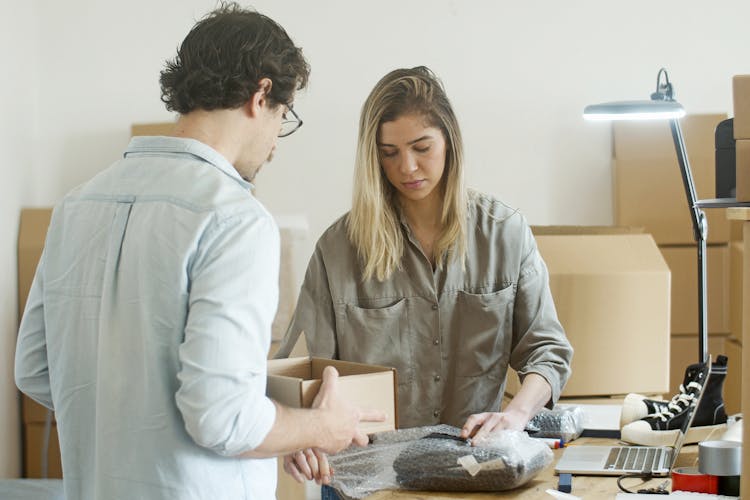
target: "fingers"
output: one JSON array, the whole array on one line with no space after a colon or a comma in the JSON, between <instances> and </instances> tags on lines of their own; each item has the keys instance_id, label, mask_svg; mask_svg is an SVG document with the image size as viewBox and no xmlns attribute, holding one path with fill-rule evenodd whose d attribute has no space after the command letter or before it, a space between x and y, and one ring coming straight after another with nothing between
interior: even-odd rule
<instances>
[{"instance_id":1,"label":"fingers","mask_svg":"<svg viewBox=\"0 0 750 500\"><path fill-rule=\"evenodd\" d=\"M315 453L312 449L307 449L303 451L304 456L307 461L308 466L310 470L311 476L309 479L314 479L319 483L319 466L318 459Z\"/></svg>"},{"instance_id":2,"label":"fingers","mask_svg":"<svg viewBox=\"0 0 750 500\"><path fill-rule=\"evenodd\" d=\"M362 447L369 445L369 439L368 435L364 432L357 428L353 437L352 442L356 445Z\"/></svg>"},{"instance_id":3,"label":"fingers","mask_svg":"<svg viewBox=\"0 0 750 500\"><path fill-rule=\"evenodd\" d=\"M299 470L295 464L293 455L287 455L283 457L283 467L285 472L292 476L294 480L300 483L305 483L305 478Z\"/></svg>"},{"instance_id":4,"label":"fingers","mask_svg":"<svg viewBox=\"0 0 750 500\"><path fill-rule=\"evenodd\" d=\"M336 391L338 386L338 372L335 367L329 365L324 368L322 375L322 382L318 392L313 401L312 407L315 408L324 407L328 399L330 393Z\"/></svg>"},{"instance_id":5,"label":"fingers","mask_svg":"<svg viewBox=\"0 0 750 500\"><path fill-rule=\"evenodd\" d=\"M481 426L475 433L472 439L472 446L483 441L491 432L505 428L503 424L502 413L488 413Z\"/></svg>"},{"instance_id":6,"label":"fingers","mask_svg":"<svg viewBox=\"0 0 750 500\"><path fill-rule=\"evenodd\" d=\"M304 451L298 451L293 455L295 464L298 469L304 476L308 480L312 480L313 476L311 468Z\"/></svg>"},{"instance_id":7,"label":"fingers","mask_svg":"<svg viewBox=\"0 0 750 500\"><path fill-rule=\"evenodd\" d=\"M386 420L387 416L385 412L378 410L374 410L371 409L367 410L360 410L360 422L382 422Z\"/></svg>"},{"instance_id":8,"label":"fingers","mask_svg":"<svg viewBox=\"0 0 750 500\"><path fill-rule=\"evenodd\" d=\"M319 473L319 477L315 479L318 484L322 484L329 485L331 480L332 470L328 462L328 459L326 454L320 450L314 448L314 452L317 459Z\"/></svg>"},{"instance_id":9,"label":"fingers","mask_svg":"<svg viewBox=\"0 0 750 500\"><path fill-rule=\"evenodd\" d=\"M481 413L479 414L473 414L468 417L461 431L460 437L466 439L474 436L477 431L479 427L481 427L486 420L490 414L488 413Z\"/></svg>"}]
</instances>

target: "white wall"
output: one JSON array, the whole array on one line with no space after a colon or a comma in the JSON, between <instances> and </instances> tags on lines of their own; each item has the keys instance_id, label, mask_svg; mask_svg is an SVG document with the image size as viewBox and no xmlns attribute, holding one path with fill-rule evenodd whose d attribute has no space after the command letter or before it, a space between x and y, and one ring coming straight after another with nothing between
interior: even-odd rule
<instances>
[{"instance_id":1,"label":"white wall","mask_svg":"<svg viewBox=\"0 0 750 500\"><path fill-rule=\"evenodd\" d=\"M33 188L33 178L30 174L34 147L33 136L35 128L36 98L38 86L34 50L37 39L32 19L34 10L31 3L1 0L0 8L4 12L14 12L12 22L4 18L0 32L0 59L3 69L0 81L0 152L2 159L0 166L0 225L3 236L0 240L0 297L0 434L2 441L0 448L0 477L14 477L20 474L20 426L18 396L13 379L13 364L17 324L16 263L16 241L18 226L19 208L30 201Z\"/></svg>"},{"instance_id":2,"label":"white wall","mask_svg":"<svg viewBox=\"0 0 750 500\"><path fill-rule=\"evenodd\" d=\"M382 0L378 2L342 0L255 0L252 5L280 22L304 49L313 68L310 86L294 105L306 123L301 130L281 142L274 161L258 176L258 195L276 215L307 213L313 242L328 224L347 210L350 201L357 118L362 103L375 81L392 68L427 64L441 76L461 121L467 149L469 185L496 195L522 210L533 224L611 224L610 126L583 122L580 112L586 104L609 100L646 97L654 90L658 68L667 67L680 101L691 112L731 112L731 76L750 72L750 1L740 0L709 3L704 0L632 0L627 2L530 0ZM172 119L159 100L158 73L196 18L214 6L214 0L33 1L39 7L32 20L26 3L3 0L14 14L3 40L22 35L24 44L10 40L1 50L26 70L4 73L2 100L10 105L10 120L1 124L4 157L1 218L15 235L18 204L49 205L118 157L128 140L130 123ZM14 335L14 243L6 240L0 251L7 265L0 268L4 338Z\"/></svg>"}]
</instances>

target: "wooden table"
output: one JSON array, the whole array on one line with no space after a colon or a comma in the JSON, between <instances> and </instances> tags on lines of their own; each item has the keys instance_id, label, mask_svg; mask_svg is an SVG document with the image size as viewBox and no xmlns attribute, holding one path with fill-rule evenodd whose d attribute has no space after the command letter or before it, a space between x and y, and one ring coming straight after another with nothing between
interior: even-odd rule
<instances>
[{"instance_id":1,"label":"wooden table","mask_svg":"<svg viewBox=\"0 0 750 500\"><path fill-rule=\"evenodd\" d=\"M536 499L553 499L546 491L548 488L557 489L558 477L554 475L554 466L564 450L554 450L555 460L532 480L523 486L506 492L492 493L468 493L420 492L400 490L396 491L381 491L369 496L366 500L427 500L450 499L483 500L510 498L525 500ZM574 476L572 483L572 494L583 497L587 500L600 499L612 499L619 491L615 477L591 476ZM678 458L677 467L691 467L697 465L698 449L697 445L684 446ZM617 440L596 438L581 438L570 444L574 446L615 444ZM623 485L634 490L640 484L638 479L630 479ZM654 487L668 478L655 478L648 483L648 487Z\"/></svg>"}]
</instances>

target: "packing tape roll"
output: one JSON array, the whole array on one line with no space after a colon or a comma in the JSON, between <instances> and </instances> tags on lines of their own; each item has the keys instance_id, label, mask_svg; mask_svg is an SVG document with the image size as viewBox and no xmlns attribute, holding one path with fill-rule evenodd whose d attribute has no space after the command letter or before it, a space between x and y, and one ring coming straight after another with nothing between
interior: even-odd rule
<instances>
[{"instance_id":1,"label":"packing tape roll","mask_svg":"<svg viewBox=\"0 0 750 500\"><path fill-rule=\"evenodd\" d=\"M697 467L682 467L673 469L671 474L672 480L672 491L682 491L714 494L718 493L718 477L700 472Z\"/></svg>"},{"instance_id":2,"label":"packing tape roll","mask_svg":"<svg viewBox=\"0 0 750 500\"><path fill-rule=\"evenodd\" d=\"M741 475L741 464L742 444L735 441L716 440L718 441L705 441L699 443L699 471L703 473L718 476L737 476Z\"/></svg>"}]
</instances>

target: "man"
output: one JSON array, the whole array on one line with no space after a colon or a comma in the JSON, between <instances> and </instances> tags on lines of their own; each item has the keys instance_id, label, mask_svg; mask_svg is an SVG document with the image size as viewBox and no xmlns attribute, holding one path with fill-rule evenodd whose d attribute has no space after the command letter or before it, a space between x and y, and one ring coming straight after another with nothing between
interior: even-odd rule
<instances>
[{"instance_id":1,"label":"man","mask_svg":"<svg viewBox=\"0 0 750 500\"><path fill-rule=\"evenodd\" d=\"M18 388L56 413L61 448L66 499L204 499L274 498L276 475L275 459L262 459L310 447L332 452L367 441L357 426L361 420L382 420L382 415L361 413L338 397L336 370L327 371L313 410L292 410L265 398L266 360L278 295L279 239L276 223L250 191L255 174L275 149L277 137L287 135L301 125L291 108L294 93L306 85L310 68L283 28L265 16L229 3L197 22L161 75L162 98L168 109L180 113L173 137L134 137L121 160L66 196L55 209L19 333L15 371Z\"/></svg>"}]
</instances>

